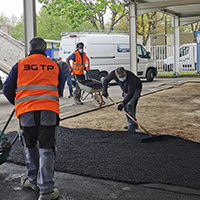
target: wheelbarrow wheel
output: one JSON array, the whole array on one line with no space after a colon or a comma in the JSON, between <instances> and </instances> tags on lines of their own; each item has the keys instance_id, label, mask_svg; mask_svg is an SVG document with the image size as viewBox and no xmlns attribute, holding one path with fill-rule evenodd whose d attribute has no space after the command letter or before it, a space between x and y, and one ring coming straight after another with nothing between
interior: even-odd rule
<instances>
[{"instance_id":1,"label":"wheelbarrow wheel","mask_svg":"<svg viewBox=\"0 0 200 200\"><path fill-rule=\"evenodd\" d=\"M102 94L95 94L93 98L93 102L96 107L101 107L103 104L103 99L101 95Z\"/></svg>"}]
</instances>

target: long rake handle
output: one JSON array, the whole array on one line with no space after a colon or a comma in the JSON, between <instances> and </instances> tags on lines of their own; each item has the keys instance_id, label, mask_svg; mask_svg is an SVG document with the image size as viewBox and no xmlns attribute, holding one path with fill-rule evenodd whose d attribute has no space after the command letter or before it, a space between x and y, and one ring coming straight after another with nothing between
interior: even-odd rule
<instances>
[{"instance_id":1,"label":"long rake handle","mask_svg":"<svg viewBox=\"0 0 200 200\"><path fill-rule=\"evenodd\" d=\"M124 113L133 121L141 128L146 132L144 133L147 133L151 138L152 136L144 127L131 116L125 111L123 110ZM108 96L109 100L110 99L116 106L117 104L113 99Z\"/></svg>"}]
</instances>

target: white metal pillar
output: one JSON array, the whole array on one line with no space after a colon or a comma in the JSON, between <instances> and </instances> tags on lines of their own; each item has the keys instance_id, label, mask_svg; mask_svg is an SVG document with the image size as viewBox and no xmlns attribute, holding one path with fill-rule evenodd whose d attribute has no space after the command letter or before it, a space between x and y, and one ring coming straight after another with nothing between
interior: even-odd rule
<instances>
[{"instance_id":1,"label":"white metal pillar","mask_svg":"<svg viewBox=\"0 0 200 200\"><path fill-rule=\"evenodd\" d=\"M180 23L179 16L175 16L173 17L174 23L174 73L175 75L179 75L180 74L179 67L179 52L180 40L180 36L179 29Z\"/></svg>"},{"instance_id":2,"label":"white metal pillar","mask_svg":"<svg viewBox=\"0 0 200 200\"><path fill-rule=\"evenodd\" d=\"M24 31L25 47L25 58L28 55L29 51L28 47L31 39L36 36L36 23L35 0L25 0L23 1L24 5Z\"/></svg>"},{"instance_id":3,"label":"white metal pillar","mask_svg":"<svg viewBox=\"0 0 200 200\"><path fill-rule=\"evenodd\" d=\"M136 15L137 17L136 8L136 1L131 1L129 5L129 31L130 37L129 36L130 53L130 69L136 76L137 74L138 69L137 62L137 42L136 25Z\"/></svg>"}]
</instances>

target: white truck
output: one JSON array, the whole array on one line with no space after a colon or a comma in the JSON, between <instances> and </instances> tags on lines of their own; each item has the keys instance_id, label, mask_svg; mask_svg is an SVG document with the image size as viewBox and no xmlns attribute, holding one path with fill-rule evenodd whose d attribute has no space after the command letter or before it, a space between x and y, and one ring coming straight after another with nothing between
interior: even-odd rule
<instances>
[{"instance_id":1,"label":"white truck","mask_svg":"<svg viewBox=\"0 0 200 200\"><path fill-rule=\"evenodd\" d=\"M197 68L197 47L196 43L187 43L189 44L184 44L180 46L179 51L179 70L182 71L195 71ZM170 56L164 60L163 69L163 71L173 71L174 69L174 55Z\"/></svg>"},{"instance_id":2,"label":"white truck","mask_svg":"<svg viewBox=\"0 0 200 200\"><path fill-rule=\"evenodd\" d=\"M67 57L74 52L77 42L84 42L84 49L89 59L90 78L95 78L102 81L110 72L118 67L122 66L128 70L130 70L130 62L129 35L125 34L117 34L95 33L66 33L66 35L62 37L59 50L59 56L62 61L66 61ZM154 78L157 74L157 68L155 63L151 57L149 52L147 52L143 45L137 40L138 66L138 76L141 78L145 78L149 81L153 81Z\"/></svg>"}]
</instances>

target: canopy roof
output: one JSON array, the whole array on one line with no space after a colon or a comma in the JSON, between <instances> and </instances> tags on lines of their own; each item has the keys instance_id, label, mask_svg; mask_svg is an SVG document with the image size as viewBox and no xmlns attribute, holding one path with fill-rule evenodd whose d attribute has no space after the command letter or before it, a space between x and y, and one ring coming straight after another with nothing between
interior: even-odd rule
<instances>
[{"instance_id":1,"label":"canopy roof","mask_svg":"<svg viewBox=\"0 0 200 200\"><path fill-rule=\"evenodd\" d=\"M200 21L200 0L135 0L137 4L137 15L141 15L149 12L156 11L167 13L167 14L172 15L179 16L180 18L180 26L186 25L192 23ZM135 1L133 0L125 0L128 1Z\"/></svg>"}]
</instances>

